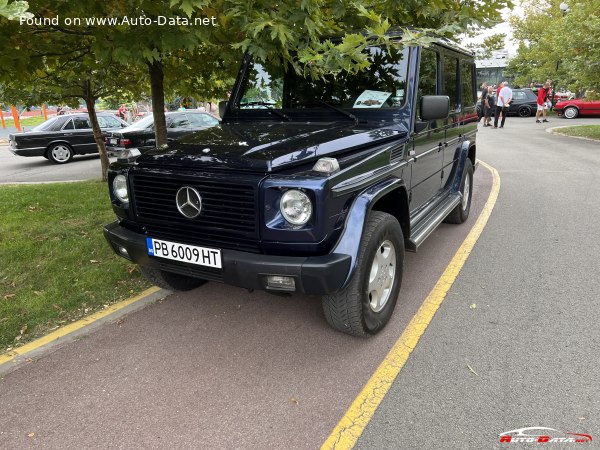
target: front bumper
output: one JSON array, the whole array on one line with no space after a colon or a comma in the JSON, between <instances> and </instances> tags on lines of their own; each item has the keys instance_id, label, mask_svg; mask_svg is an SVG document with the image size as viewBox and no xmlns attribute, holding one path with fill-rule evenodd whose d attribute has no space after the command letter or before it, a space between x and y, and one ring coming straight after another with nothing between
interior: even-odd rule
<instances>
[{"instance_id":1,"label":"front bumper","mask_svg":"<svg viewBox=\"0 0 600 450\"><path fill-rule=\"evenodd\" d=\"M305 257L264 255L225 249L221 249L222 269L214 269L201 266L173 261L148 255L145 235L127 229L116 221L104 227L104 235L116 253L140 265L198 278L221 282L243 288L272 291L266 285L266 275L286 276L295 278L295 292L318 295L336 292L343 286L350 272L351 256L343 254L331 254L320 256ZM121 248L127 249L127 256L122 253Z\"/></svg>"}]
</instances>

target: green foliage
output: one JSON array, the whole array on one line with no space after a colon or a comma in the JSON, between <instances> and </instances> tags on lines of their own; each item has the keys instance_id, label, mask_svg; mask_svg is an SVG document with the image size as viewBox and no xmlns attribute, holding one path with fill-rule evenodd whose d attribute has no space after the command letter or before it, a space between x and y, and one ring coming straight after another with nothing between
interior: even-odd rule
<instances>
[{"instance_id":1,"label":"green foliage","mask_svg":"<svg viewBox=\"0 0 600 450\"><path fill-rule=\"evenodd\" d=\"M3 16L10 20L16 20L20 17L30 18L34 16L27 11L29 5L27 1L17 0L10 3L6 0L0 0L0 16Z\"/></svg>"},{"instance_id":2,"label":"green foliage","mask_svg":"<svg viewBox=\"0 0 600 450\"><path fill-rule=\"evenodd\" d=\"M510 61L508 69L515 74L517 83L526 84L532 81L544 81L548 78L555 80L558 86L568 88L574 91L591 91L600 92L600 28L600 0L547 0L539 1L527 0L522 3L526 14L524 18L512 17L511 22L515 30L515 37L520 43L517 55ZM563 1L569 8L567 14L560 10L560 5Z\"/></svg>"}]
</instances>

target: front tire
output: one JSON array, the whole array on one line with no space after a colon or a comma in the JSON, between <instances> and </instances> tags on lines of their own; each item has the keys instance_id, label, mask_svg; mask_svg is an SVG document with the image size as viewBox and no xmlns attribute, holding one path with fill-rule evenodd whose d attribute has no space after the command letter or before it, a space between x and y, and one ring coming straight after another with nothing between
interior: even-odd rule
<instances>
[{"instance_id":1,"label":"front tire","mask_svg":"<svg viewBox=\"0 0 600 450\"><path fill-rule=\"evenodd\" d=\"M578 109L575 107L571 106L566 108L565 109L563 113L564 117L568 119L573 119L578 117L579 113Z\"/></svg>"},{"instance_id":2,"label":"front tire","mask_svg":"<svg viewBox=\"0 0 600 450\"><path fill-rule=\"evenodd\" d=\"M206 283L206 280L186 276L148 267L139 266L139 268L144 277L153 284L161 288L173 291L189 291Z\"/></svg>"},{"instance_id":3,"label":"front tire","mask_svg":"<svg viewBox=\"0 0 600 450\"><path fill-rule=\"evenodd\" d=\"M64 164L70 162L73 158L73 151L71 147L67 144L62 143L53 144L48 150L46 154L47 154L48 159L57 164Z\"/></svg>"},{"instance_id":4,"label":"front tire","mask_svg":"<svg viewBox=\"0 0 600 450\"><path fill-rule=\"evenodd\" d=\"M444 221L447 223L460 224L466 221L469 216L471 203L473 182L473 167L470 159L467 157L463 171L462 177L461 179L460 192L462 196L461 201L455 208L446 218Z\"/></svg>"},{"instance_id":5,"label":"front tire","mask_svg":"<svg viewBox=\"0 0 600 450\"><path fill-rule=\"evenodd\" d=\"M356 271L347 287L336 293L323 296L322 301L325 316L328 323L338 331L358 337L366 337L377 333L388 323L394 310L400 289L403 270L404 244L402 230L396 218L386 213L372 210L367 220L361 240Z\"/></svg>"}]
</instances>

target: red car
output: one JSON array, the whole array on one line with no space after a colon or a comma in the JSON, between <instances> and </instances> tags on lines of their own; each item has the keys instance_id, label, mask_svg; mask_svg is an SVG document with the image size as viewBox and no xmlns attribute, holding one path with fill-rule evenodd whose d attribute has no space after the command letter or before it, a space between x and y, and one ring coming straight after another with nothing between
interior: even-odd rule
<instances>
[{"instance_id":1,"label":"red car","mask_svg":"<svg viewBox=\"0 0 600 450\"><path fill-rule=\"evenodd\" d=\"M568 119L573 119L580 116L600 116L600 100L595 101L582 99L573 99L575 100L560 101L555 106L555 110L558 116L564 117Z\"/></svg>"}]
</instances>

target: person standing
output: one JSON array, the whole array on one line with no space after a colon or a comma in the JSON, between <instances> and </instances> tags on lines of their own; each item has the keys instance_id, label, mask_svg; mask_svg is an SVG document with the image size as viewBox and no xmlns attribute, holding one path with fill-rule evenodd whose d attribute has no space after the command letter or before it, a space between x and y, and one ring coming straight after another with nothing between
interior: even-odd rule
<instances>
[{"instance_id":1,"label":"person standing","mask_svg":"<svg viewBox=\"0 0 600 450\"><path fill-rule=\"evenodd\" d=\"M508 82L504 81L500 90L498 94L496 110L496 113L494 121L494 128L498 128L498 119L500 114L502 114L502 118L500 128L503 128L505 121L510 102L512 101L512 90L508 86Z\"/></svg>"},{"instance_id":2,"label":"person standing","mask_svg":"<svg viewBox=\"0 0 600 450\"><path fill-rule=\"evenodd\" d=\"M483 127L490 127L491 125L491 114L493 110L494 112L495 106L495 97L491 91L487 96L486 101L487 104L485 114Z\"/></svg>"},{"instance_id":3,"label":"person standing","mask_svg":"<svg viewBox=\"0 0 600 450\"><path fill-rule=\"evenodd\" d=\"M549 83L547 81L542 87L538 89L537 100L536 123L543 123L539 120L543 113L543 122L548 122L547 118L548 108L548 98L550 87Z\"/></svg>"},{"instance_id":4,"label":"person standing","mask_svg":"<svg viewBox=\"0 0 600 450\"><path fill-rule=\"evenodd\" d=\"M487 81L482 84L481 102L480 115L479 119L481 120L482 117L485 117L486 111L488 107L487 104L487 98L489 94ZM484 127L485 125L485 118L484 120Z\"/></svg>"}]
</instances>

